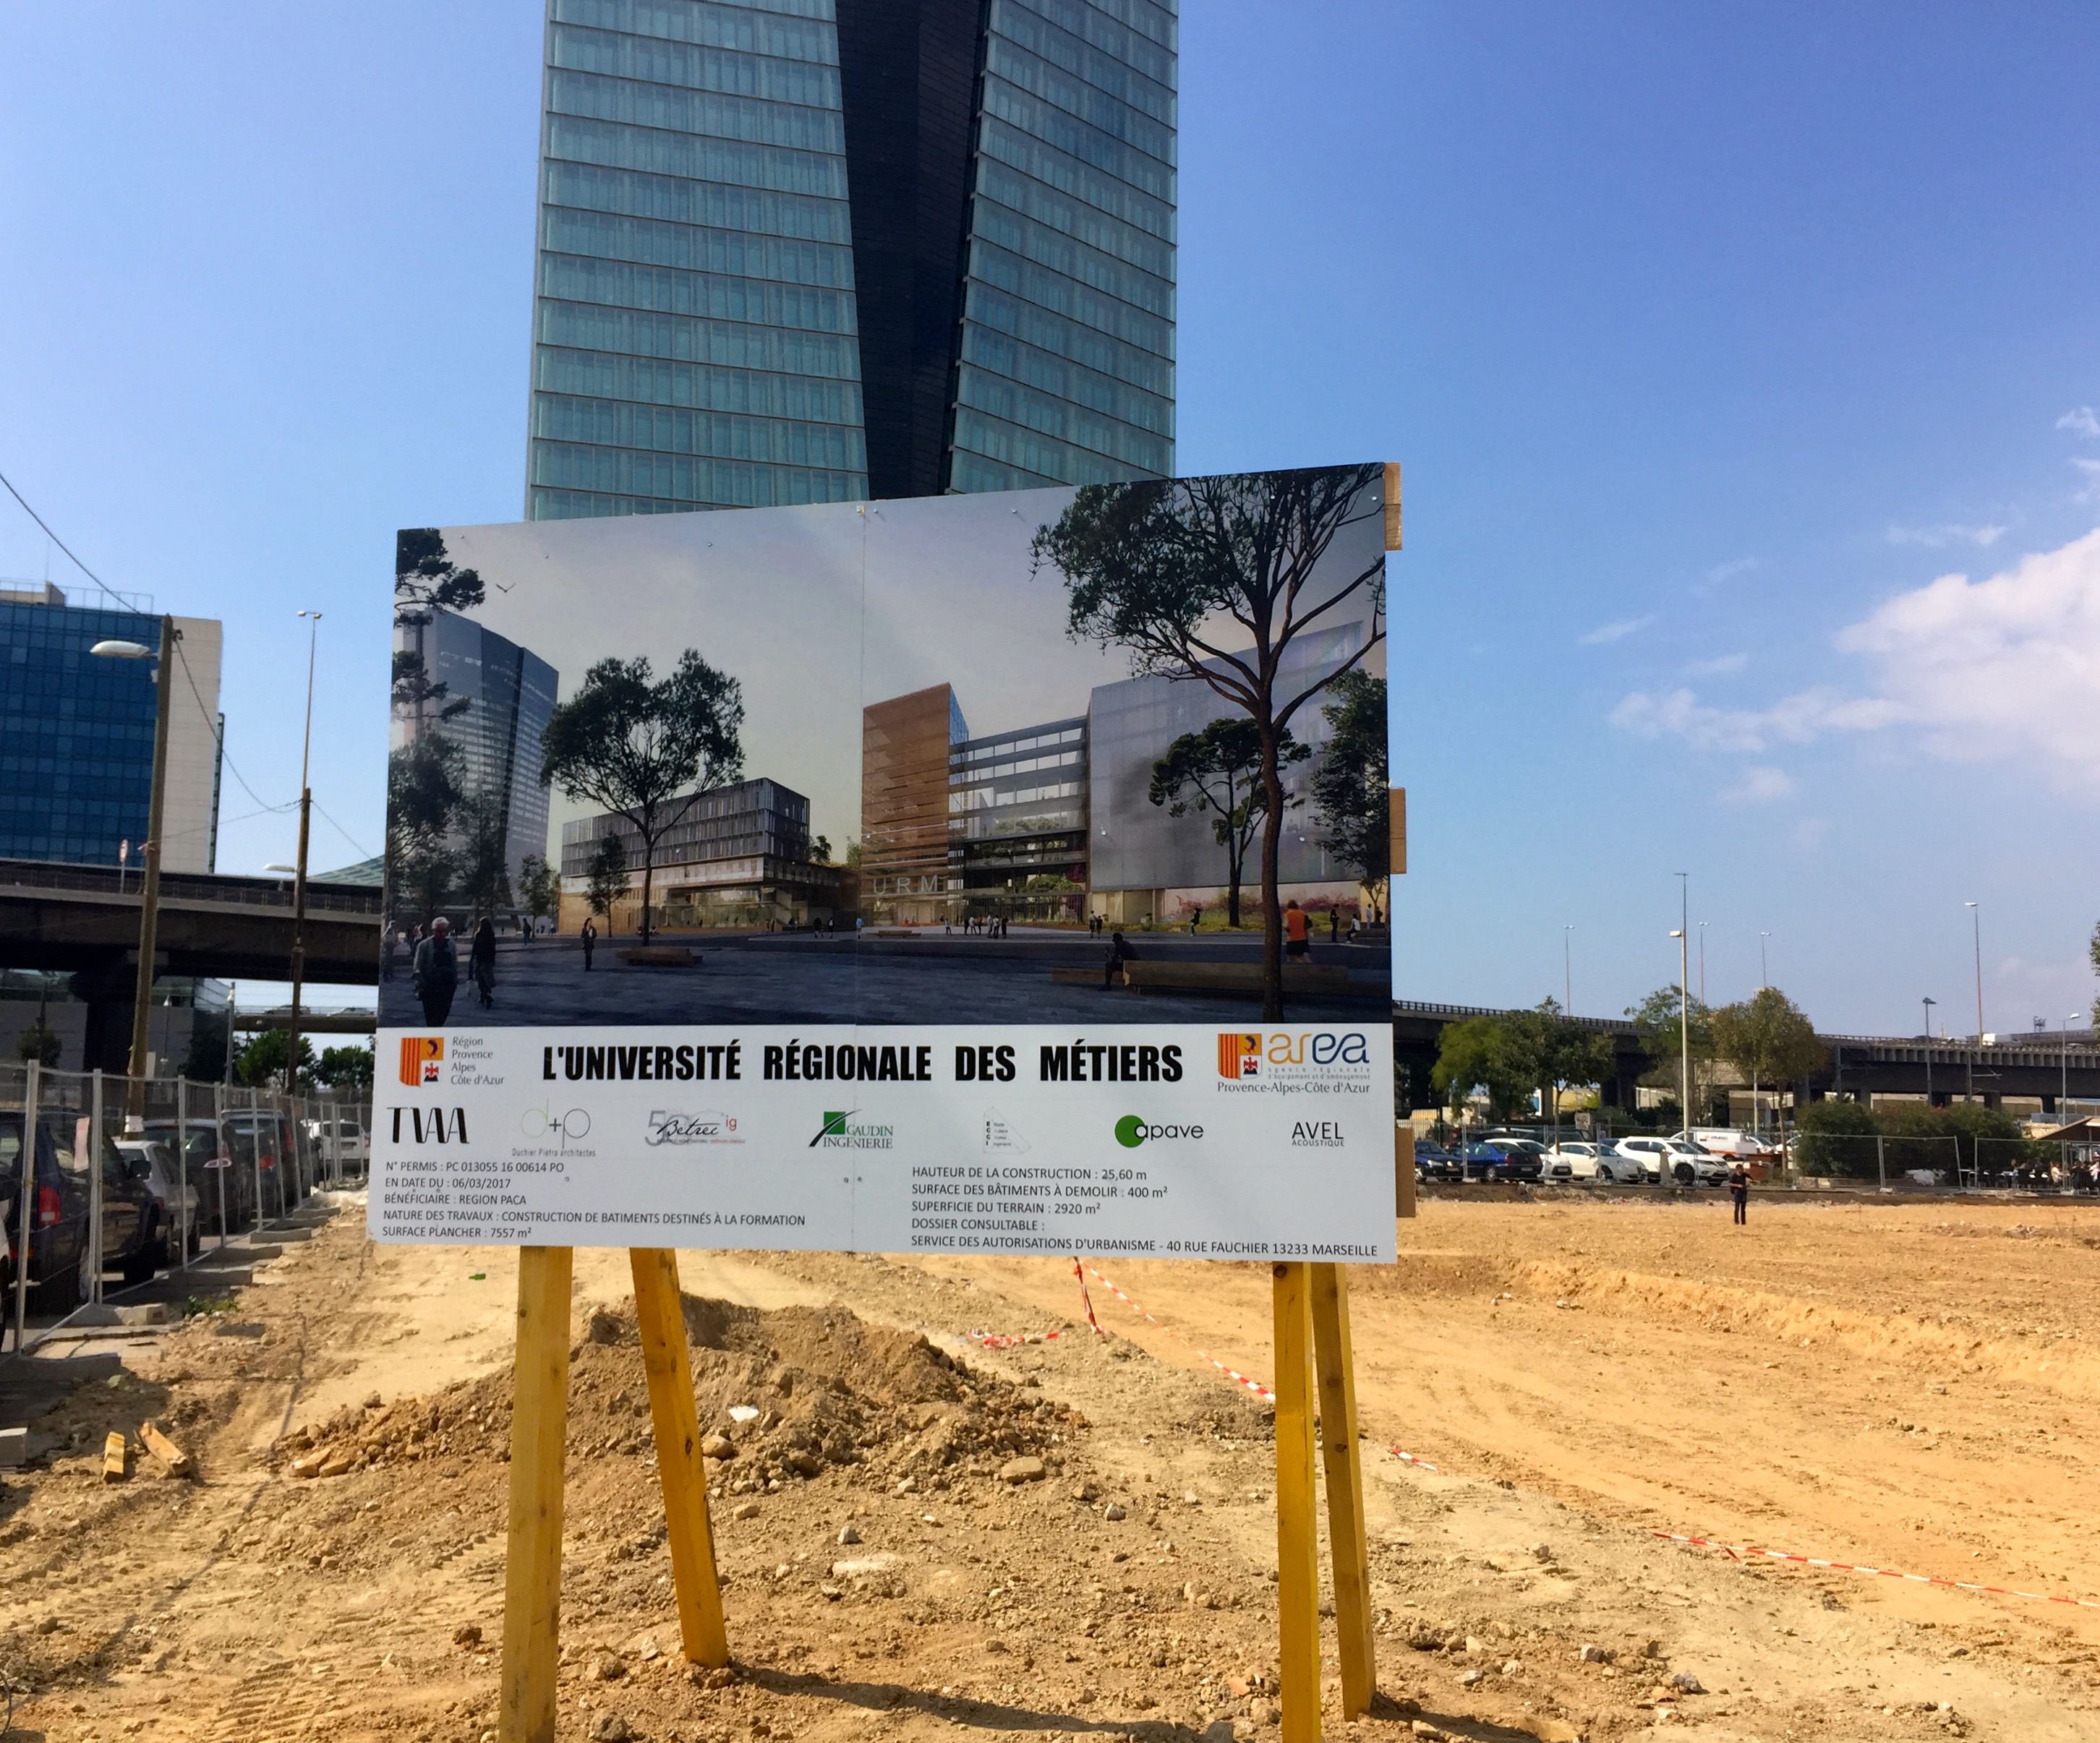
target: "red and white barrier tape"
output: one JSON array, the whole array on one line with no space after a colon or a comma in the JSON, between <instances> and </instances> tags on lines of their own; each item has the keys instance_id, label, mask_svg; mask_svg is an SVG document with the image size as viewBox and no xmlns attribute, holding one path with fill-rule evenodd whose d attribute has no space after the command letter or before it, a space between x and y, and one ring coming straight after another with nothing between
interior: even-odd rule
<instances>
[{"instance_id":1,"label":"red and white barrier tape","mask_svg":"<svg viewBox=\"0 0 2100 1743\"><path fill-rule=\"evenodd\" d=\"M989 1349L1004 1349L1021 1346L1032 1340L1047 1342L1064 1336L1063 1327L1037 1334L999 1335L973 1331L965 1334L971 1340ZM1088 1327L1098 1336L1106 1336L1096 1318L1079 1261L1075 1257L1072 1261L1074 1274L1079 1283L1082 1301Z\"/></svg>"},{"instance_id":2,"label":"red and white barrier tape","mask_svg":"<svg viewBox=\"0 0 2100 1743\"><path fill-rule=\"evenodd\" d=\"M1910 1574L1748 1545L1732 1545L1695 1536L1653 1530L1650 1535L1665 1541L1715 1550L1737 1560L1765 1559L1864 1575L1886 1578L1935 1587L2085 1608L2100 1609L2100 1600L2028 1591L1981 1582L1957 1581L1940 1577Z\"/></svg>"},{"instance_id":3,"label":"red and white barrier tape","mask_svg":"<svg viewBox=\"0 0 2100 1743\"><path fill-rule=\"evenodd\" d=\"M1765 1559L1949 1589L2100 1610L2100 1600L2028 1591L1990 1584L1900 1572L1792 1552L1745 1545L1730 1545L1692 1535L1652 1530L1652 1537L1688 1546L1713 1549L1740 1560ZM1178 1339L1239 1385L1273 1403L1273 1391L1220 1362L1147 1311L1103 1274L1089 1267L1092 1275L1140 1318ZM1451 1474L1442 1467L1396 1446L1387 1449L1396 1459L1411 1467L1437 1474ZM1089 1321L1093 1323L1091 1301L1088 1305ZM1075 1274L1081 1269L1075 1259Z\"/></svg>"}]
</instances>

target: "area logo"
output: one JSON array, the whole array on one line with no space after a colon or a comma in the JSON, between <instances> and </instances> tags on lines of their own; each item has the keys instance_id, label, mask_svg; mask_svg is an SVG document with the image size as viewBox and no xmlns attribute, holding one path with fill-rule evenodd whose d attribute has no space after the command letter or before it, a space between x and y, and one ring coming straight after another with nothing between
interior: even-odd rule
<instances>
[{"instance_id":1,"label":"area logo","mask_svg":"<svg viewBox=\"0 0 2100 1743\"><path fill-rule=\"evenodd\" d=\"M1117 1121L1114 1129L1115 1140L1123 1147L1134 1149L1148 1142L1183 1139L1199 1142L1204 1137L1204 1128L1200 1125L1151 1124L1136 1116L1126 1116Z\"/></svg>"},{"instance_id":2,"label":"area logo","mask_svg":"<svg viewBox=\"0 0 2100 1743\"><path fill-rule=\"evenodd\" d=\"M1220 1077L1229 1081L1252 1080L1263 1075L1264 1067L1370 1067L1371 1059L1368 1037L1360 1031L1341 1033L1315 1031L1262 1032L1241 1032L1218 1036L1218 1067Z\"/></svg>"},{"instance_id":3,"label":"area logo","mask_svg":"<svg viewBox=\"0 0 2100 1743\"><path fill-rule=\"evenodd\" d=\"M404 1085L416 1087L439 1083L441 1077L441 1065L445 1055L445 1041L442 1037L409 1037L402 1039L399 1047L399 1078Z\"/></svg>"},{"instance_id":4,"label":"area logo","mask_svg":"<svg viewBox=\"0 0 2100 1743\"><path fill-rule=\"evenodd\" d=\"M855 1111L826 1111L819 1132L810 1140L809 1147L885 1150L893 1148L894 1125L854 1123Z\"/></svg>"},{"instance_id":5,"label":"area logo","mask_svg":"<svg viewBox=\"0 0 2100 1743\"><path fill-rule=\"evenodd\" d=\"M668 1110L651 1110L648 1117L648 1129L645 1141L649 1146L704 1144L739 1144L744 1141L737 1135L739 1123L735 1118L714 1110L693 1113Z\"/></svg>"}]
</instances>

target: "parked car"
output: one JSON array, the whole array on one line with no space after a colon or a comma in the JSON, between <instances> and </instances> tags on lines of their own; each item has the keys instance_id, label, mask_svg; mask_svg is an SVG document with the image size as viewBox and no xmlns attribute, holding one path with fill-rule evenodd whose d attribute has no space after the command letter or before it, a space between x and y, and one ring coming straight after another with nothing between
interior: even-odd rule
<instances>
[{"instance_id":1,"label":"parked car","mask_svg":"<svg viewBox=\"0 0 2100 1743\"><path fill-rule=\"evenodd\" d=\"M158 1207L143 1180L128 1169L113 1141L105 1136L101 1149L101 1247L98 1265L89 1268L93 1151L89 1120L57 1114L38 1118L31 1186L30 1227L25 1242L15 1226L20 1213L24 1121L18 1112L11 1121L0 1117L0 1196L4 1196L7 1236L6 1283L12 1287L17 1264L25 1257L38 1312L64 1313L87 1298L95 1278L109 1269L119 1270L126 1283L146 1282L153 1274Z\"/></svg>"},{"instance_id":2,"label":"parked car","mask_svg":"<svg viewBox=\"0 0 2100 1743\"><path fill-rule=\"evenodd\" d=\"M1465 1146L1459 1153L1466 1179L1499 1182L1539 1181L1542 1177L1543 1148L1533 1141L1499 1137L1478 1139Z\"/></svg>"},{"instance_id":3,"label":"parked car","mask_svg":"<svg viewBox=\"0 0 2100 1743\"><path fill-rule=\"evenodd\" d=\"M1463 1177L1462 1167L1458 1158L1443 1147L1428 1140L1416 1140L1414 1143L1414 1160L1417 1182L1458 1181Z\"/></svg>"},{"instance_id":4,"label":"parked car","mask_svg":"<svg viewBox=\"0 0 2100 1743\"><path fill-rule=\"evenodd\" d=\"M188 1248L182 1258L195 1253L201 1244L202 1204L196 1174L179 1169L170 1143L154 1139L125 1138L115 1141L127 1173L143 1180L156 1202L156 1236L153 1243L153 1261L157 1267L179 1263L177 1249L187 1229Z\"/></svg>"},{"instance_id":5,"label":"parked car","mask_svg":"<svg viewBox=\"0 0 2100 1743\"><path fill-rule=\"evenodd\" d=\"M1672 1134L1676 1142L1689 1142L1715 1156L1728 1160L1762 1160L1778 1155L1779 1147L1748 1132L1736 1129L1718 1128L1700 1128Z\"/></svg>"},{"instance_id":6,"label":"parked car","mask_svg":"<svg viewBox=\"0 0 2100 1743\"><path fill-rule=\"evenodd\" d=\"M214 1118L192 1116L184 1125L182 1138L188 1173L200 1195L203 1231L224 1237L248 1226L254 1217L255 1182L254 1168L234 1166L231 1130ZM174 1120L148 1120L144 1128L145 1136L172 1147L177 1132Z\"/></svg>"},{"instance_id":7,"label":"parked car","mask_svg":"<svg viewBox=\"0 0 2100 1743\"><path fill-rule=\"evenodd\" d=\"M1719 1185L1726 1181L1728 1165L1697 1145L1681 1138L1633 1137L1621 1140L1616 1147L1617 1155L1641 1164L1650 1183L1668 1182L1680 1186Z\"/></svg>"},{"instance_id":8,"label":"parked car","mask_svg":"<svg viewBox=\"0 0 2100 1743\"><path fill-rule=\"evenodd\" d=\"M1558 1167L1567 1169L1564 1177L1602 1184L1625 1182L1639 1182L1646 1179L1645 1168L1617 1155L1610 1144L1585 1141L1568 1141L1555 1147L1550 1153Z\"/></svg>"},{"instance_id":9,"label":"parked car","mask_svg":"<svg viewBox=\"0 0 2100 1743\"><path fill-rule=\"evenodd\" d=\"M319 1168L325 1171L333 1155L346 1177L364 1175L369 1169L370 1136L361 1120L345 1116L330 1119L311 1119L303 1124Z\"/></svg>"}]
</instances>

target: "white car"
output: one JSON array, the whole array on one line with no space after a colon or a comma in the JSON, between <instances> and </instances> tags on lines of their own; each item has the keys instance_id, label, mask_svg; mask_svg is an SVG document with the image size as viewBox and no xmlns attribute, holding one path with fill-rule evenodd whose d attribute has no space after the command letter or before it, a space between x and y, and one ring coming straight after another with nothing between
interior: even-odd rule
<instances>
[{"instance_id":1,"label":"white car","mask_svg":"<svg viewBox=\"0 0 2100 1743\"><path fill-rule=\"evenodd\" d=\"M1611 1145L1584 1141L1569 1141L1557 1146L1550 1152L1549 1173L1552 1177L1612 1184L1624 1182L1638 1183L1646 1179L1646 1169L1616 1155Z\"/></svg>"},{"instance_id":2,"label":"white car","mask_svg":"<svg viewBox=\"0 0 2100 1743\"><path fill-rule=\"evenodd\" d=\"M1673 1133L1674 1142L1688 1142L1718 1157L1731 1160L1759 1160L1778 1155L1778 1147L1739 1129L1701 1128Z\"/></svg>"},{"instance_id":3,"label":"white car","mask_svg":"<svg viewBox=\"0 0 2100 1743\"><path fill-rule=\"evenodd\" d=\"M1633 1137L1621 1140L1616 1147L1617 1155L1642 1165L1650 1183L1670 1182L1680 1186L1717 1185L1724 1182L1729 1171L1723 1161L1698 1145L1679 1138Z\"/></svg>"}]
</instances>

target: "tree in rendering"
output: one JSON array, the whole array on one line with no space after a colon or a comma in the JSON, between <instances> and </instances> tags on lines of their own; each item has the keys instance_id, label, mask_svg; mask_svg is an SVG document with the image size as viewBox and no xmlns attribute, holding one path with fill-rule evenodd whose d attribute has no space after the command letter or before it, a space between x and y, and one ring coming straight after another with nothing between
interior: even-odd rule
<instances>
[{"instance_id":1,"label":"tree in rendering","mask_svg":"<svg viewBox=\"0 0 2100 1743\"><path fill-rule=\"evenodd\" d=\"M1149 789L1149 801L1177 817L1194 812L1210 815L1214 838L1225 851L1228 865L1228 920L1235 930L1241 925L1241 902L1245 856L1268 812L1268 790L1262 779L1262 745L1254 722L1243 715L1214 720L1198 731L1178 737L1154 765ZM1286 730L1279 740L1278 761L1284 765L1302 761L1310 755L1309 748L1295 742Z\"/></svg>"},{"instance_id":2,"label":"tree in rendering","mask_svg":"<svg viewBox=\"0 0 2100 1743\"><path fill-rule=\"evenodd\" d=\"M1336 860L1355 871L1361 884L1375 893L1391 875L1390 803L1386 680L1354 668L1339 674L1329 687L1329 698L1321 711L1333 734L1309 784L1321 845Z\"/></svg>"},{"instance_id":3,"label":"tree in rendering","mask_svg":"<svg viewBox=\"0 0 2100 1743\"><path fill-rule=\"evenodd\" d=\"M438 529L409 529L398 533L394 620L397 632L418 630L430 624L435 610L463 611L483 602L486 590L477 570L460 568L450 559L442 533ZM435 720L450 720L469 709L470 699L449 698L448 684L430 680L421 654L413 649L397 649L393 661L393 701L398 713L415 728Z\"/></svg>"},{"instance_id":4,"label":"tree in rendering","mask_svg":"<svg viewBox=\"0 0 2100 1743\"><path fill-rule=\"evenodd\" d=\"M1827 1055L1808 1018L1776 988L1765 987L1749 999L1712 1011L1710 1025L1714 1055L1731 1063L1751 1082L1754 1107L1760 1088L1800 1082L1820 1066Z\"/></svg>"},{"instance_id":5,"label":"tree in rendering","mask_svg":"<svg viewBox=\"0 0 2100 1743\"><path fill-rule=\"evenodd\" d=\"M1277 885L1286 799L1282 781L1286 732L1297 712L1383 640L1383 540L1313 587L1314 574L1345 529L1383 521L1380 465L1082 486L1056 524L1039 528L1030 547L1035 566L1058 571L1068 587L1068 632L1074 639L1126 650L1132 674L1205 684L1247 717L1256 730L1264 809L1262 822L1263 1000L1264 1021L1282 1019L1282 918ZM1348 622L1360 613L1366 632L1354 651L1337 662L1310 668L1294 663L1293 644L1308 633Z\"/></svg>"},{"instance_id":6,"label":"tree in rendering","mask_svg":"<svg viewBox=\"0 0 2100 1743\"><path fill-rule=\"evenodd\" d=\"M517 898L528 919L528 938L535 922L558 917L560 891L559 875L542 856L530 853L523 857L517 884Z\"/></svg>"},{"instance_id":7,"label":"tree in rendering","mask_svg":"<svg viewBox=\"0 0 2100 1743\"><path fill-rule=\"evenodd\" d=\"M430 734L398 746L389 755L386 847L386 883L394 896L390 906L404 906L427 921L443 906L461 862L452 837L455 812L463 800L457 774L462 755L456 743Z\"/></svg>"},{"instance_id":8,"label":"tree in rendering","mask_svg":"<svg viewBox=\"0 0 2100 1743\"><path fill-rule=\"evenodd\" d=\"M607 658L590 667L575 696L554 707L542 736L542 784L557 784L571 801L589 803L631 823L642 838L642 939L650 939L654 854L662 835L684 819L703 792L740 777L742 757L739 734L743 713L739 684L688 648L668 676L653 683L648 658Z\"/></svg>"},{"instance_id":9,"label":"tree in rendering","mask_svg":"<svg viewBox=\"0 0 2100 1743\"><path fill-rule=\"evenodd\" d=\"M602 837L586 865L586 898L590 911L606 919L608 932L612 929L612 913L615 903L630 887L625 848L619 836L610 833Z\"/></svg>"}]
</instances>

